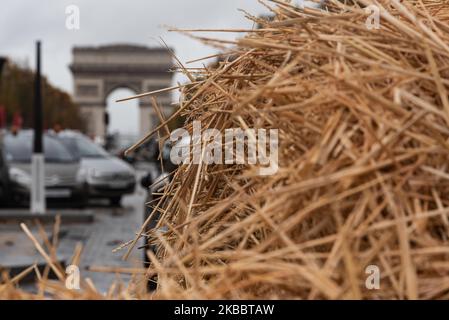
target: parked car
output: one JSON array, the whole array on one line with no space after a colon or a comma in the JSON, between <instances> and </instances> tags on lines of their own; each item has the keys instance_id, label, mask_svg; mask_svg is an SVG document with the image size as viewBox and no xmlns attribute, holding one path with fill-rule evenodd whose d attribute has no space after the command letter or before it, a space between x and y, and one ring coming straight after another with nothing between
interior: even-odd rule
<instances>
[{"instance_id":1,"label":"parked car","mask_svg":"<svg viewBox=\"0 0 449 320\"><path fill-rule=\"evenodd\" d=\"M110 154L81 133L74 131L66 130L54 135L72 152L81 159L80 166L80 176L86 186L87 192L89 198L108 198L112 205L116 206L120 204L122 196L134 193L136 182L135 171L129 164Z\"/></svg>"},{"instance_id":2,"label":"parked car","mask_svg":"<svg viewBox=\"0 0 449 320\"><path fill-rule=\"evenodd\" d=\"M2 173L3 200L6 205L29 205L32 179L31 176L31 166L33 135L32 130L23 130L16 133L6 133L2 135L0 143L1 157L4 169L8 173ZM50 201L63 201L67 204L67 200L78 207L83 207L86 202L86 192L83 184L78 178L79 164L78 159L71 154L62 143L46 134L43 138L45 163L45 180L46 198Z\"/></svg>"},{"instance_id":3,"label":"parked car","mask_svg":"<svg viewBox=\"0 0 449 320\"><path fill-rule=\"evenodd\" d=\"M140 182L142 187L147 191L147 196L144 207L144 215L143 220L144 222L151 216L150 222L146 225L145 234L143 238L144 242L143 247L143 259L144 267L147 267L150 261L145 251L150 250L157 254L157 246L152 242L153 238L147 235L150 231L154 231L160 219L160 212L158 211L153 212L153 208L148 205L148 203L156 205L164 189L170 182L172 177L171 173L177 168L177 165L172 163L170 156L171 151L173 147L171 141L166 141L163 146L160 152L160 159L159 161L156 155L153 160L157 169L149 172L144 176L142 178ZM151 291L157 289L157 275L152 277L147 283L147 288ZM175 145L180 148L190 143L190 139L183 139L175 144ZM167 228L166 226L161 226L155 231L160 232L166 232ZM157 143L153 145L157 149ZM158 150L155 154L159 154ZM162 161L162 167L160 161Z\"/></svg>"},{"instance_id":4,"label":"parked car","mask_svg":"<svg viewBox=\"0 0 449 320\"><path fill-rule=\"evenodd\" d=\"M104 147L110 154L114 155L130 164L134 164L136 159L134 158L135 153L132 155L125 155L125 151L134 144L138 137L134 135L126 135L118 133L113 133L115 134L110 134L106 136Z\"/></svg>"}]
</instances>

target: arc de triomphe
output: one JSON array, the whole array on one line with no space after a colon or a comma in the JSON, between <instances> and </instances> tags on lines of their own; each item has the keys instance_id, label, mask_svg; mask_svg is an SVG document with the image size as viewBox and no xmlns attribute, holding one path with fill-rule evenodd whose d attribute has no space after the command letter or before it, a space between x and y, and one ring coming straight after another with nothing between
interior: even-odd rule
<instances>
[{"instance_id":1,"label":"arc de triomphe","mask_svg":"<svg viewBox=\"0 0 449 320\"><path fill-rule=\"evenodd\" d=\"M92 136L103 137L106 133L105 117L107 100L108 95L117 88L129 88L137 94L156 90L172 86L172 73L167 71L173 66L172 56L166 49L132 45L109 45L97 47L73 47L73 61L70 66L74 79L74 100L80 106L82 115L85 121L87 133ZM151 98L141 98L139 102L140 116L139 133L146 134L159 120L151 105ZM171 97L169 93L158 95L158 102L166 115L171 112Z\"/></svg>"}]
</instances>

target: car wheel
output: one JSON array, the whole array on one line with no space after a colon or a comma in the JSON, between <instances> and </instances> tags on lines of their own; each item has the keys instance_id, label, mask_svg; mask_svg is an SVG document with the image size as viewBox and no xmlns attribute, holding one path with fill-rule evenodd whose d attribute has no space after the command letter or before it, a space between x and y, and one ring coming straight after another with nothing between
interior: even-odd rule
<instances>
[{"instance_id":1,"label":"car wheel","mask_svg":"<svg viewBox=\"0 0 449 320\"><path fill-rule=\"evenodd\" d=\"M76 206L79 209L85 209L87 206L88 202L87 198L83 197L78 201L78 202Z\"/></svg>"},{"instance_id":2,"label":"car wheel","mask_svg":"<svg viewBox=\"0 0 449 320\"><path fill-rule=\"evenodd\" d=\"M13 203L10 198L10 194L5 186L4 186L0 184L0 207L11 207Z\"/></svg>"},{"instance_id":3,"label":"car wheel","mask_svg":"<svg viewBox=\"0 0 449 320\"><path fill-rule=\"evenodd\" d=\"M73 208L79 209L83 209L87 206L88 202L88 198L86 194L81 193L74 196L70 199L70 207Z\"/></svg>"},{"instance_id":4,"label":"car wheel","mask_svg":"<svg viewBox=\"0 0 449 320\"><path fill-rule=\"evenodd\" d=\"M121 202L121 196L116 196L118 197L111 197L110 200L110 204L113 206L120 206Z\"/></svg>"},{"instance_id":5,"label":"car wheel","mask_svg":"<svg viewBox=\"0 0 449 320\"><path fill-rule=\"evenodd\" d=\"M6 207L7 205L7 198L4 191L5 191L2 185L0 183L0 207Z\"/></svg>"}]
</instances>

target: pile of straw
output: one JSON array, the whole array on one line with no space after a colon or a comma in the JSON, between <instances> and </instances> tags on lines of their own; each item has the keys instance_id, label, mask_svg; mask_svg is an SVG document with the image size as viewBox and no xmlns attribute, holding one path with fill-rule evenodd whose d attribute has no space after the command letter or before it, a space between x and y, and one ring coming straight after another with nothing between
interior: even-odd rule
<instances>
[{"instance_id":1,"label":"pile of straw","mask_svg":"<svg viewBox=\"0 0 449 320\"><path fill-rule=\"evenodd\" d=\"M156 255L148 252L152 261L147 276L158 275L157 298L220 298L378 299L449 299L449 293L449 22L449 4L441 0L354 0L348 5L335 0L326 2L324 10L302 9L281 0L270 6L274 18L269 20L249 16L259 27L237 42L201 39L215 45L233 44L232 52L211 68L190 70L182 67L194 83L184 87L179 112L187 118L185 128L192 132L192 121L201 121L203 129L250 128L279 129L279 172L270 176L257 176L258 165L182 165L176 172L162 199L153 208L163 214L159 226L168 228L167 233L149 231L159 249ZM366 21L373 12L364 11L372 3L380 9L380 29L367 29ZM369 286L374 277L378 269L380 277L379 290Z\"/></svg>"},{"instance_id":2,"label":"pile of straw","mask_svg":"<svg viewBox=\"0 0 449 320\"><path fill-rule=\"evenodd\" d=\"M272 11L273 19L263 19L249 16L260 28L248 31L249 35L235 42L200 39L216 45L234 44L231 50L217 65L200 70L181 67L193 82L184 86L180 108L169 120L181 114L186 117L186 128L191 132L193 120L201 120L204 129L249 128L279 129L279 172L269 176L258 176L258 165L182 165L176 171L162 198L152 206L162 215L157 229L147 232L144 225L138 237L146 232L158 247L157 253L147 252L152 262L146 270L127 271L151 277L158 276L158 290L148 295L142 294L142 282L123 289L112 288L106 298L212 298L377 299L449 299L449 6L445 0L352 0L350 5L334 0L327 0L324 10L301 9L286 2L264 3ZM62 283L41 281L39 290L58 298L102 298L88 280L82 291L69 291ZM13 287L19 279L9 279L0 286L0 298L25 297ZM367 29L366 21L371 13L364 10L373 3L380 9L380 29ZM375 276L378 270L380 289L370 287ZM163 122L156 130L165 129ZM128 250L137 247L134 241Z\"/></svg>"}]
</instances>

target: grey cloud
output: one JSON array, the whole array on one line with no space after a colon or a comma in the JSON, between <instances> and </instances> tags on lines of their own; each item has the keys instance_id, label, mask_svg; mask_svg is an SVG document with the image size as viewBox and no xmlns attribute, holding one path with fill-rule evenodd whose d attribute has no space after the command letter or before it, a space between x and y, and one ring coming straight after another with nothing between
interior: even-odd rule
<instances>
[{"instance_id":1,"label":"grey cloud","mask_svg":"<svg viewBox=\"0 0 449 320\"><path fill-rule=\"evenodd\" d=\"M215 52L215 50L177 33L169 33L161 26L168 25L183 28L234 28L251 27L252 23L244 18L242 13L237 11L238 7L257 14L266 10L255 0L189 0L168 0L164 1L154 0L95 0L57 0L15 0L7 2L0 13L0 54L23 60L25 57L33 66L33 57L34 40L39 39L43 40L44 58L43 65L44 71L52 83L68 91L72 92L72 79L67 67L71 60L71 48L75 45L95 45L128 42L154 46L158 45L157 40L161 35L170 46L174 47L179 58L183 61L201 57ZM81 17L81 29L77 31L70 31L65 28L65 7L71 4L79 5ZM213 35L226 39L234 38L235 34L222 33Z\"/></svg>"}]
</instances>

